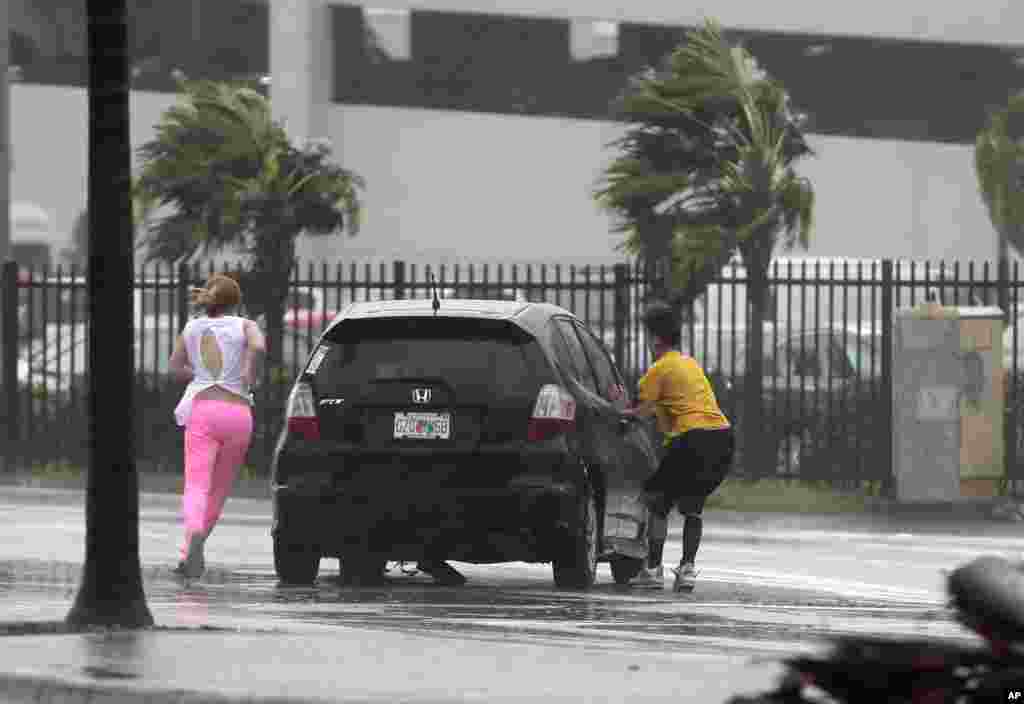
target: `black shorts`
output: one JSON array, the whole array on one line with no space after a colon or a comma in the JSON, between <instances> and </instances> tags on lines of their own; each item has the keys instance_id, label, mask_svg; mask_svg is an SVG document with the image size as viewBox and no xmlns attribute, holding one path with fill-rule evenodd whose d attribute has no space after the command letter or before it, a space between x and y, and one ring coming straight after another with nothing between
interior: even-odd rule
<instances>
[{"instance_id":1,"label":"black shorts","mask_svg":"<svg viewBox=\"0 0 1024 704\"><path fill-rule=\"evenodd\" d=\"M673 439L663 457L656 472L645 484L644 488L648 493L660 494L662 498L651 508L656 514L667 515L674 504L682 514L700 514L708 497L722 484L732 466L735 447L733 430L729 428L719 429L700 429L688 431Z\"/></svg>"}]
</instances>

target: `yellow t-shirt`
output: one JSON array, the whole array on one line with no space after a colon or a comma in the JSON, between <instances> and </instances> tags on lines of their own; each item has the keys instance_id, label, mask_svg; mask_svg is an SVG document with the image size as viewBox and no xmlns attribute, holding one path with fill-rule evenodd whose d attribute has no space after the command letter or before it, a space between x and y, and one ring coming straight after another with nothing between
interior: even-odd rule
<instances>
[{"instance_id":1,"label":"yellow t-shirt","mask_svg":"<svg viewBox=\"0 0 1024 704\"><path fill-rule=\"evenodd\" d=\"M662 355L648 370L639 382L639 402L655 401L656 422L658 430L665 435L666 443L681 433L696 429L718 429L730 427L730 422L721 410L710 383L703 370L693 358L673 350Z\"/></svg>"}]
</instances>

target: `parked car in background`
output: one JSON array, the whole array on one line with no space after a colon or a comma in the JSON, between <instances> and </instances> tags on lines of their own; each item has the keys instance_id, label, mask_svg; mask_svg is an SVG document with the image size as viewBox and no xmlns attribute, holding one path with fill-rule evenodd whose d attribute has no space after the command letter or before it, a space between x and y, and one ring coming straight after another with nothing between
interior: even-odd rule
<instances>
[{"instance_id":1,"label":"parked car in background","mask_svg":"<svg viewBox=\"0 0 1024 704\"><path fill-rule=\"evenodd\" d=\"M41 335L25 341L20 345L17 372L19 383L22 387L31 389L37 397L53 400L67 400L74 391L86 392L88 368L88 329L85 323L59 325L47 325ZM169 378L169 359L179 332L174 316L144 316L135 326L135 369L138 379L154 388L179 383ZM308 359L310 348L316 341L309 342L306 336L286 330L282 349L284 366L289 370L297 370Z\"/></svg>"},{"instance_id":2,"label":"parked car in background","mask_svg":"<svg viewBox=\"0 0 1024 704\"><path fill-rule=\"evenodd\" d=\"M63 326L84 325L89 317L88 291L85 278L80 276L45 276L31 275L26 270L19 273L19 338L41 337L50 326ZM177 289L170 278L156 279L152 278L138 278L133 289L135 318L137 323L144 318L170 320L175 318L177 307Z\"/></svg>"},{"instance_id":3,"label":"parked car in background","mask_svg":"<svg viewBox=\"0 0 1024 704\"><path fill-rule=\"evenodd\" d=\"M315 287L300 287L290 290L286 304L284 319L284 326L296 332L303 331L309 331L319 333L333 318L337 314L337 310L331 311L326 309L324 293Z\"/></svg>"},{"instance_id":4,"label":"parked car in background","mask_svg":"<svg viewBox=\"0 0 1024 704\"><path fill-rule=\"evenodd\" d=\"M18 369L19 385L32 389L35 396L57 401L66 400L76 391L84 393L87 389L88 361L88 327L83 323L61 325L52 324L45 327L43 334L24 343L19 350ZM168 361L177 333L170 318L145 317L135 327L135 373L151 384L161 383L168 374Z\"/></svg>"},{"instance_id":5,"label":"parked car in background","mask_svg":"<svg viewBox=\"0 0 1024 704\"><path fill-rule=\"evenodd\" d=\"M763 416L761 426L768 434L774 458L765 461L763 453L737 463L741 471L753 475L807 476L822 475L865 460L880 445L870 423L882 416L884 400L880 397L882 352L880 326L866 321L863 325L840 326L826 325L810 330L786 330L768 324L763 334L762 374ZM683 351L692 354L709 375L724 410L742 431L748 358L748 344L746 328L706 330L691 340L684 340ZM830 448L831 455L825 457L823 448Z\"/></svg>"},{"instance_id":6,"label":"parked car in background","mask_svg":"<svg viewBox=\"0 0 1024 704\"><path fill-rule=\"evenodd\" d=\"M551 562L556 585L584 589L594 582L598 561L610 561L615 580L623 583L635 575L646 555L645 510L634 499L655 467L656 452L646 424L622 421L620 412L630 401L619 373L602 343L566 310L549 304L445 299L436 314L428 299L350 304L327 329L290 393L286 421L272 460L273 546L276 573L287 583L309 583L316 578L322 556L340 558L343 575L376 575L389 560L455 560L479 563L514 561ZM615 535L604 534L614 524Z\"/></svg>"}]
</instances>

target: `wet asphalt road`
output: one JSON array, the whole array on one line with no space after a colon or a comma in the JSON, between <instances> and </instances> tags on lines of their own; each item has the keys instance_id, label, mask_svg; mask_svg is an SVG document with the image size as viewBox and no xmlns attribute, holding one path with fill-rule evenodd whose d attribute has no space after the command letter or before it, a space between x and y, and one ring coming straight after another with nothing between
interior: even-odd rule
<instances>
[{"instance_id":1,"label":"wet asphalt road","mask_svg":"<svg viewBox=\"0 0 1024 704\"><path fill-rule=\"evenodd\" d=\"M180 537L179 499L172 495L143 494L140 535L147 599L158 624L165 626L208 626L299 634L313 631L344 633L344 628L510 643L721 658L756 656L774 658L815 647L821 638L838 632L974 640L945 611L942 572L983 553L1019 557L1024 550L1024 530L1017 525L983 524L917 526L873 521L832 527L786 518L746 520L708 514L697 590L691 595L629 590L614 585L606 565L601 567L597 588L585 594L554 590L549 565L512 564L484 566L456 564L471 581L462 588L438 587L422 575L407 576L394 569L388 586L358 589L337 585L337 561L323 560L319 585L312 588L279 588L273 572L269 533L270 507L267 501L232 498L207 547L208 572L201 581L185 585L171 574ZM0 498L0 621L58 621L66 615L77 589L84 542L83 493L3 487ZM681 548L676 524L665 562L677 562Z\"/></svg>"}]
</instances>

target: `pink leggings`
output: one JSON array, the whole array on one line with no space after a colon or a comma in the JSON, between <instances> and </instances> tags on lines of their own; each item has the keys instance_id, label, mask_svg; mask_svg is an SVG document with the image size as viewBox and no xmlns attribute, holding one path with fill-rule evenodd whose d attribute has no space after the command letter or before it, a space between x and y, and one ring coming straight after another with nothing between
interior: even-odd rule
<instances>
[{"instance_id":1,"label":"pink leggings","mask_svg":"<svg viewBox=\"0 0 1024 704\"><path fill-rule=\"evenodd\" d=\"M250 443L253 423L251 409L245 405L217 400L196 400L193 405L185 434L185 483L183 501L185 532L185 542L182 548L182 559L186 556L189 539L196 534L207 536L218 520L239 468L243 463Z\"/></svg>"}]
</instances>

